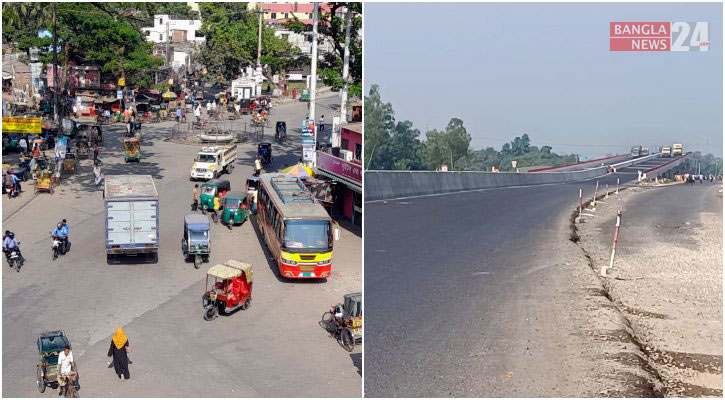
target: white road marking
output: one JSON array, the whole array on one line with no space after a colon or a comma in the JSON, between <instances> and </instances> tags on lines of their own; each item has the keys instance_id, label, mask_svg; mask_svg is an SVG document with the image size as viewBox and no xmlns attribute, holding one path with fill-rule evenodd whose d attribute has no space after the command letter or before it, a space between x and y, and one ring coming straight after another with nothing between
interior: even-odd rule
<instances>
[{"instance_id":1,"label":"white road marking","mask_svg":"<svg viewBox=\"0 0 725 400\"><path fill-rule=\"evenodd\" d=\"M492 274L492 272L488 271L482 271L478 272L475 272L472 274L473 276L488 275Z\"/></svg>"}]
</instances>

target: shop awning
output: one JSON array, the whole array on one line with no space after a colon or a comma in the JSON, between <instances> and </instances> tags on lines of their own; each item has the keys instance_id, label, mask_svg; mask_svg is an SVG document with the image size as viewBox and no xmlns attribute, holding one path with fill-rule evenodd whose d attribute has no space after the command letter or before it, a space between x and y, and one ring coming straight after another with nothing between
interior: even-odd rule
<instances>
[{"instance_id":1,"label":"shop awning","mask_svg":"<svg viewBox=\"0 0 725 400\"><path fill-rule=\"evenodd\" d=\"M317 168L316 171L316 175L324 176L331 179L344 184L345 186L358 193L362 194L362 188L360 184L352 180L333 173L322 169Z\"/></svg>"}]
</instances>

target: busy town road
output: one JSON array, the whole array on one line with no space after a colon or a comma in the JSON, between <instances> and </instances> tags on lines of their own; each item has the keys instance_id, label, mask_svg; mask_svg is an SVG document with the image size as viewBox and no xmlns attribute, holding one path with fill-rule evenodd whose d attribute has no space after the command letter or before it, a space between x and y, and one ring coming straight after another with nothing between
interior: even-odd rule
<instances>
[{"instance_id":1,"label":"busy town road","mask_svg":"<svg viewBox=\"0 0 725 400\"><path fill-rule=\"evenodd\" d=\"M3 293L3 397L56 397L56 389L39 394L35 379L38 352L35 338L44 330L63 330L70 340L80 376L80 397L360 397L362 365L360 351L348 353L317 324L323 312L342 300L344 293L361 291L361 229L342 224L341 239L335 243L332 279L325 281L280 281L272 271L273 263L251 220L232 230L212 224L210 261L196 271L192 263L184 262L181 250L184 214L190 213L193 186L188 173L198 146L169 142L173 121L142 126L141 162L124 164L122 142L125 127L118 125L105 128L100 156L104 174L149 174L154 178L160 197L160 251L157 263L139 263L132 259L108 265L104 245L104 204L101 190L94 187L91 160L83 160L75 175L65 175L55 194L34 194L28 181L20 198L3 200L3 228L14 231L27 262L18 274L3 261L2 281ZM202 297L208 267L231 258L250 263L255 267L252 307L208 322L202 318ZM268 172L296 163L301 154L299 128L308 104L296 102L277 107L270 126L278 120L286 120L289 140L283 145L273 144L274 165ZM129 381L121 382L107 365L107 354L114 330L122 325L132 349ZM230 180L233 190L242 190L246 177L252 174L257 143L239 144L239 156L232 174L221 176ZM70 226L71 252L52 262L49 232L64 217ZM324 112L340 102L336 95L330 93L317 102ZM273 128L266 130L267 138L272 140Z\"/></svg>"},{"instance_id":2,"label":"busy town road","mask_svg":"<svg viewBox=\"0 0 725 400\"><path fill-rule=\"evenodd\" d=\"M603 361L594 357L593 345L582 335L588 313L585 298L591 283L587 278L586 260L569 238L569 218L577 202L579 187L583 188L585 198L591 198L597 179L583 182L485 190L366 203L366 355L365 395L370 397L425 396L507 397L574 396L596 395L595 387L616 387L614 382L602 382ZM599 179L600 192L606 183L613 189L618 176L623 183L637 177L630 174L612 174Z\"/></svg>"}]
</instances>

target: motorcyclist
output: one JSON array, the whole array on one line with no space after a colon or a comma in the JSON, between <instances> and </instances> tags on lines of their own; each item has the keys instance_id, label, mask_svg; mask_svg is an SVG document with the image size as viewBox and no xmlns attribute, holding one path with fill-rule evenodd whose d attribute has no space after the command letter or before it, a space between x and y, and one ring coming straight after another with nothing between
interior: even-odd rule
<instances>
[{"instance_id":1,"label":"motorcyclist","mask_svg":"<svg viewBox=\"0 0 725 400\"><path fill-rule=\"evenodd\" d=\"M68 232L67 229L67 225L64 225L62 222L57 224L56 228L52 231L51 236L57 238L61 241L60 249L59 250L61 254L65 254L67 246L67 236Z\"/></svg>"},{"instance_id":2,"label":"motorcyclist","mask_svg":"<svg viewBox=\"0 0 725 400\"><path fill-rule=\"evenodd\" d=\"M14 238L14 233L6 229L3 241L3 250L8 260L12 251L17 251L18 255L22 257L19 247L19 242Z\"/></svg>"}]
</instances>

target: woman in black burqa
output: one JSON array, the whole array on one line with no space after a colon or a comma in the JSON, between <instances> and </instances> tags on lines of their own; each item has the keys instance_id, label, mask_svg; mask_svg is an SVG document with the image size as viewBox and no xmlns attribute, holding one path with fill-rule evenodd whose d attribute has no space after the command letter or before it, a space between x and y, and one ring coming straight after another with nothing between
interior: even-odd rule
<instances>
[{"instance_id":1,"label":"woman in black burqa","mask_svg":"<svg viewBox=\"0 0 725 400\"><path fill-rule=\"evenodd\" d=\"M113 337L108 353L108 357L113 357L114 368L116 373L122 381L130 378L128 366L129 362L127 352L130 352L129 342L121 327L119 327Z\"/></svg>"}]
</instances>

